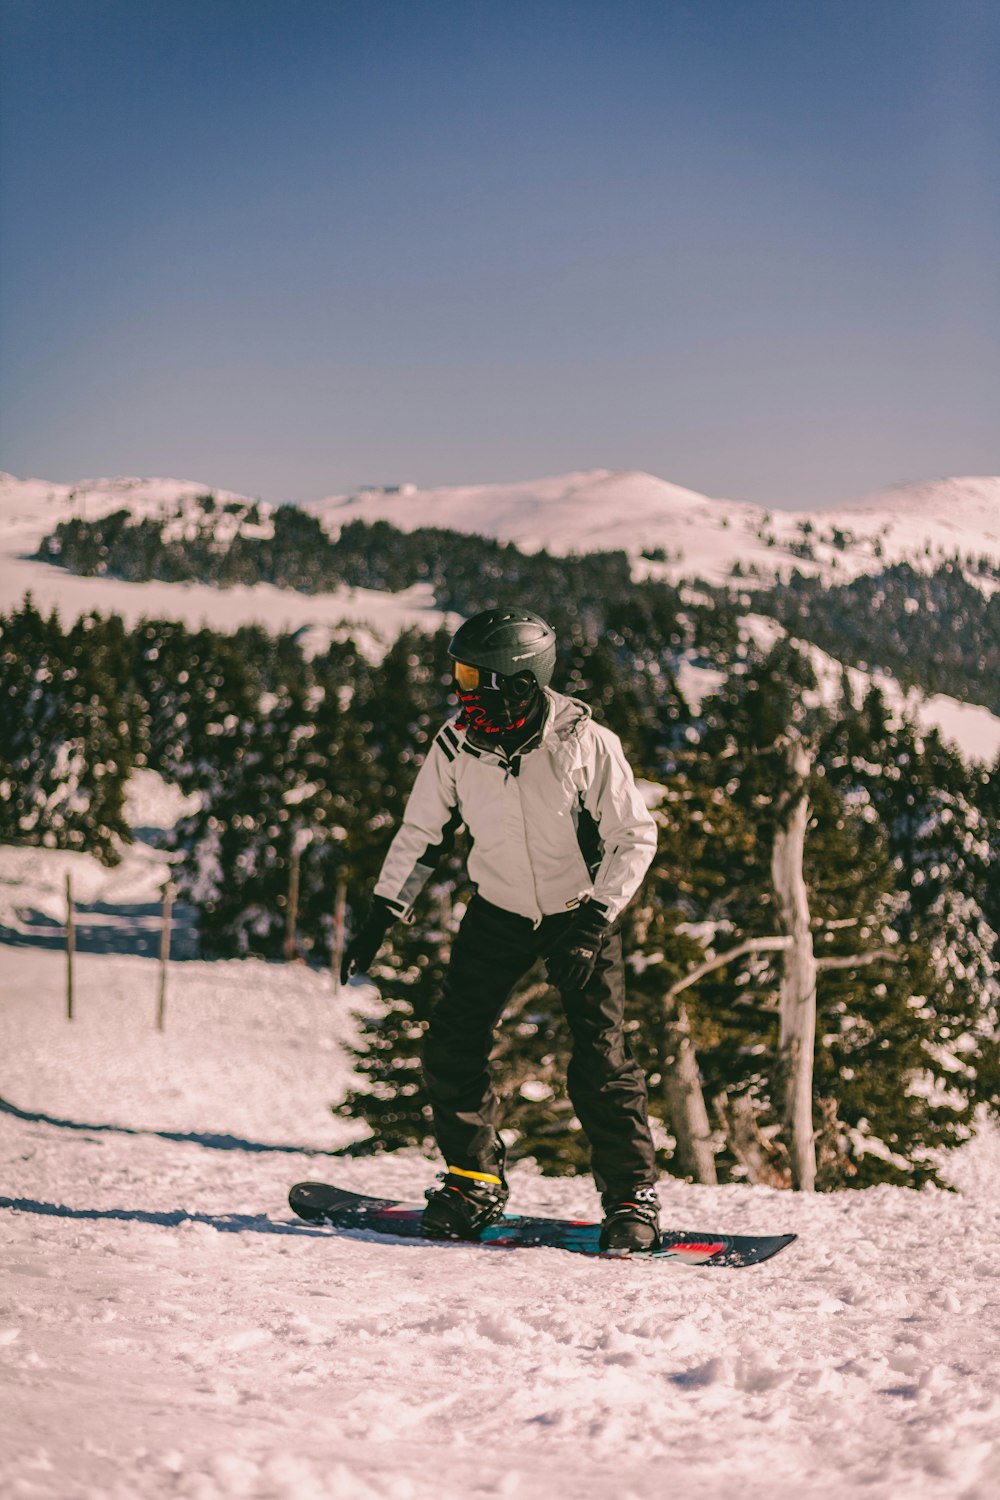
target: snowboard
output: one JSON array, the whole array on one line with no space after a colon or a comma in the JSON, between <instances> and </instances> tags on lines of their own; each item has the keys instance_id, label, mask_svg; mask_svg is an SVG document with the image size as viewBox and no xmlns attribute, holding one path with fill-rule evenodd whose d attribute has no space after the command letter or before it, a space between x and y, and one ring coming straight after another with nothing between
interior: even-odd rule
<instances>
[{"instance_id":1,"label":"snowboard","mask_svg":"<svg viewBox=\"0 0 1000 1500\"><path fill-rule=\"evenodd\" d=\"M706 1233L668 1229L662 1230L660 1249L647 1252L602 1251L599 1245L599 1223L506 1214L501 1220L485 1229L478 1241L426 1239L422 1243L449 1246L472 1244L490 1249L507 1249L549 1247L601 1258L680 1261L692 1265L737 1268L753 1265L771 1258L796 1238L794 1234L767 1236ZM410 1239L421 1239L422 1206L354 1193L325 1183L303 1181L290 1188L289 1206L303 1220L344 1230L364 1231Z\"/></svg>"}]
</instances>

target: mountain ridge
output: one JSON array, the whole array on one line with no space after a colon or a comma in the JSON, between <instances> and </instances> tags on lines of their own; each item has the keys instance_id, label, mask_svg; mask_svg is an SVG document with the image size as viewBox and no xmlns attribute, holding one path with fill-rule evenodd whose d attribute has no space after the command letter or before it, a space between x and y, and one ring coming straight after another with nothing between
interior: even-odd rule
<instances>
[{"instance_id":1,"label":"mountain ridge","mask_svg":"<svg viewBox=\"0 0 1000 1500\"><path fill-rule=\"evenodd\" d=\"M1000 476L966 476L908 483L819 510L775 511L747 502L715 499L639 470L593 469L511 483L421 488L412 484L366 488L298 505L333 535L352 521L387 521L404 532L429 527L490 536L530 551L545 549L556 555L622 549L633 559L637 574L722 583L737 573L775 579L796 570L838 581L903 560L922 568L953 557L983 557L1000 568ZM211 496L218 508L255 506L263 518L278 507L195 481L129 476L56 484L1 475L0 516L6 551L14 541L22 555L60 520L72 515L94 519L116 508L127 509L137 518L193 511L203 496Z\"/></svg>"}]
</instances>

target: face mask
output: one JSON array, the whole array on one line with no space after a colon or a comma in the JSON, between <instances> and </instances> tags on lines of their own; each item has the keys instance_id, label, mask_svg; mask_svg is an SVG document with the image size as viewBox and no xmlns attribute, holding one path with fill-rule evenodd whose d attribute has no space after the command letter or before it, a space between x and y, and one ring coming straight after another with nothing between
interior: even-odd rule
<instances>
[{"instance_id":1,"label":"face mask","mask_svg":"<svg viewBox=\"0 0 1000 1500\"><path fill-rule=\"evenodd\" d=\"M456 691L463 708L457 724L473 734L486 736L502 734L523 727L537 699L539 690L532 674L523 673L508 677L456 661L455 666Z\"/></svg>"}]
</instances>

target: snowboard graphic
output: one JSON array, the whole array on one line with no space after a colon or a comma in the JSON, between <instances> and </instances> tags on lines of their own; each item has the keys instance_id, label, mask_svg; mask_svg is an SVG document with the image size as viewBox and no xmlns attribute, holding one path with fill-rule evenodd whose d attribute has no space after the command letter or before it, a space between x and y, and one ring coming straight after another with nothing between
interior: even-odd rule
<instances>
[{"instance_id":1,"label":"snowboard graphic","mask_svg":"<svg viewBox=\"0 0 1000 1500\"><path fill-rule=\"evenodd\" d=\"M663 1229L661 1248L652 1252L634 1253L600 1251L599 1242L600 1224L551 1218L511 1215L486 1228L478 1242L427 1240L427 1244L447 1245L476 1243L487 1248L516 1248L549 1247L602 1258L678 1260L686 1264L738 1268L765 1261L796 1239L794 1234L768 1236L719 1234ZM299 1217L309 1222L412 1239L421 1239L422 1206L353 1193L322 1182L301 1182L290 1188L289 1205Z\"/></svg>"}]
</instances>

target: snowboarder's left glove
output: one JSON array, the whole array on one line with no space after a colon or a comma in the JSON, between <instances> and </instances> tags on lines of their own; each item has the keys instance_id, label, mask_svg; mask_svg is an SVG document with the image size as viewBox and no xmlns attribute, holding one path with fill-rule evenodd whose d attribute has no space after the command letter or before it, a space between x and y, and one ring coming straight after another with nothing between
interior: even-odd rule
<instances>
[{"instance_id":1,"label":"snowboarder's left glove","mask_svg":"<svg viewBox=\"0 0 1000 1500\"><path fill-rule=\"evenodd\" d=\"M546 964L550 980L560 990L583 988L592 977L602 945L610 930L610 923L592 904L587 903L580 908L573 922L557 940L546 959Z\"/></svg>"},{"instance_id":2,"label":"snowboarder's left glove","mask_svg":"<svg viewBox=\"0 0 1000 1500\"><path fill-rule=\"evenodd\" d=\"M383 942L386 932L394 919L395 915L386 902L378 896L373 896L365 919L359 930L351 939L344 952L340 974L341 984L346 985L354 972L366 973Z\"/></svg>"}]
</instances>

